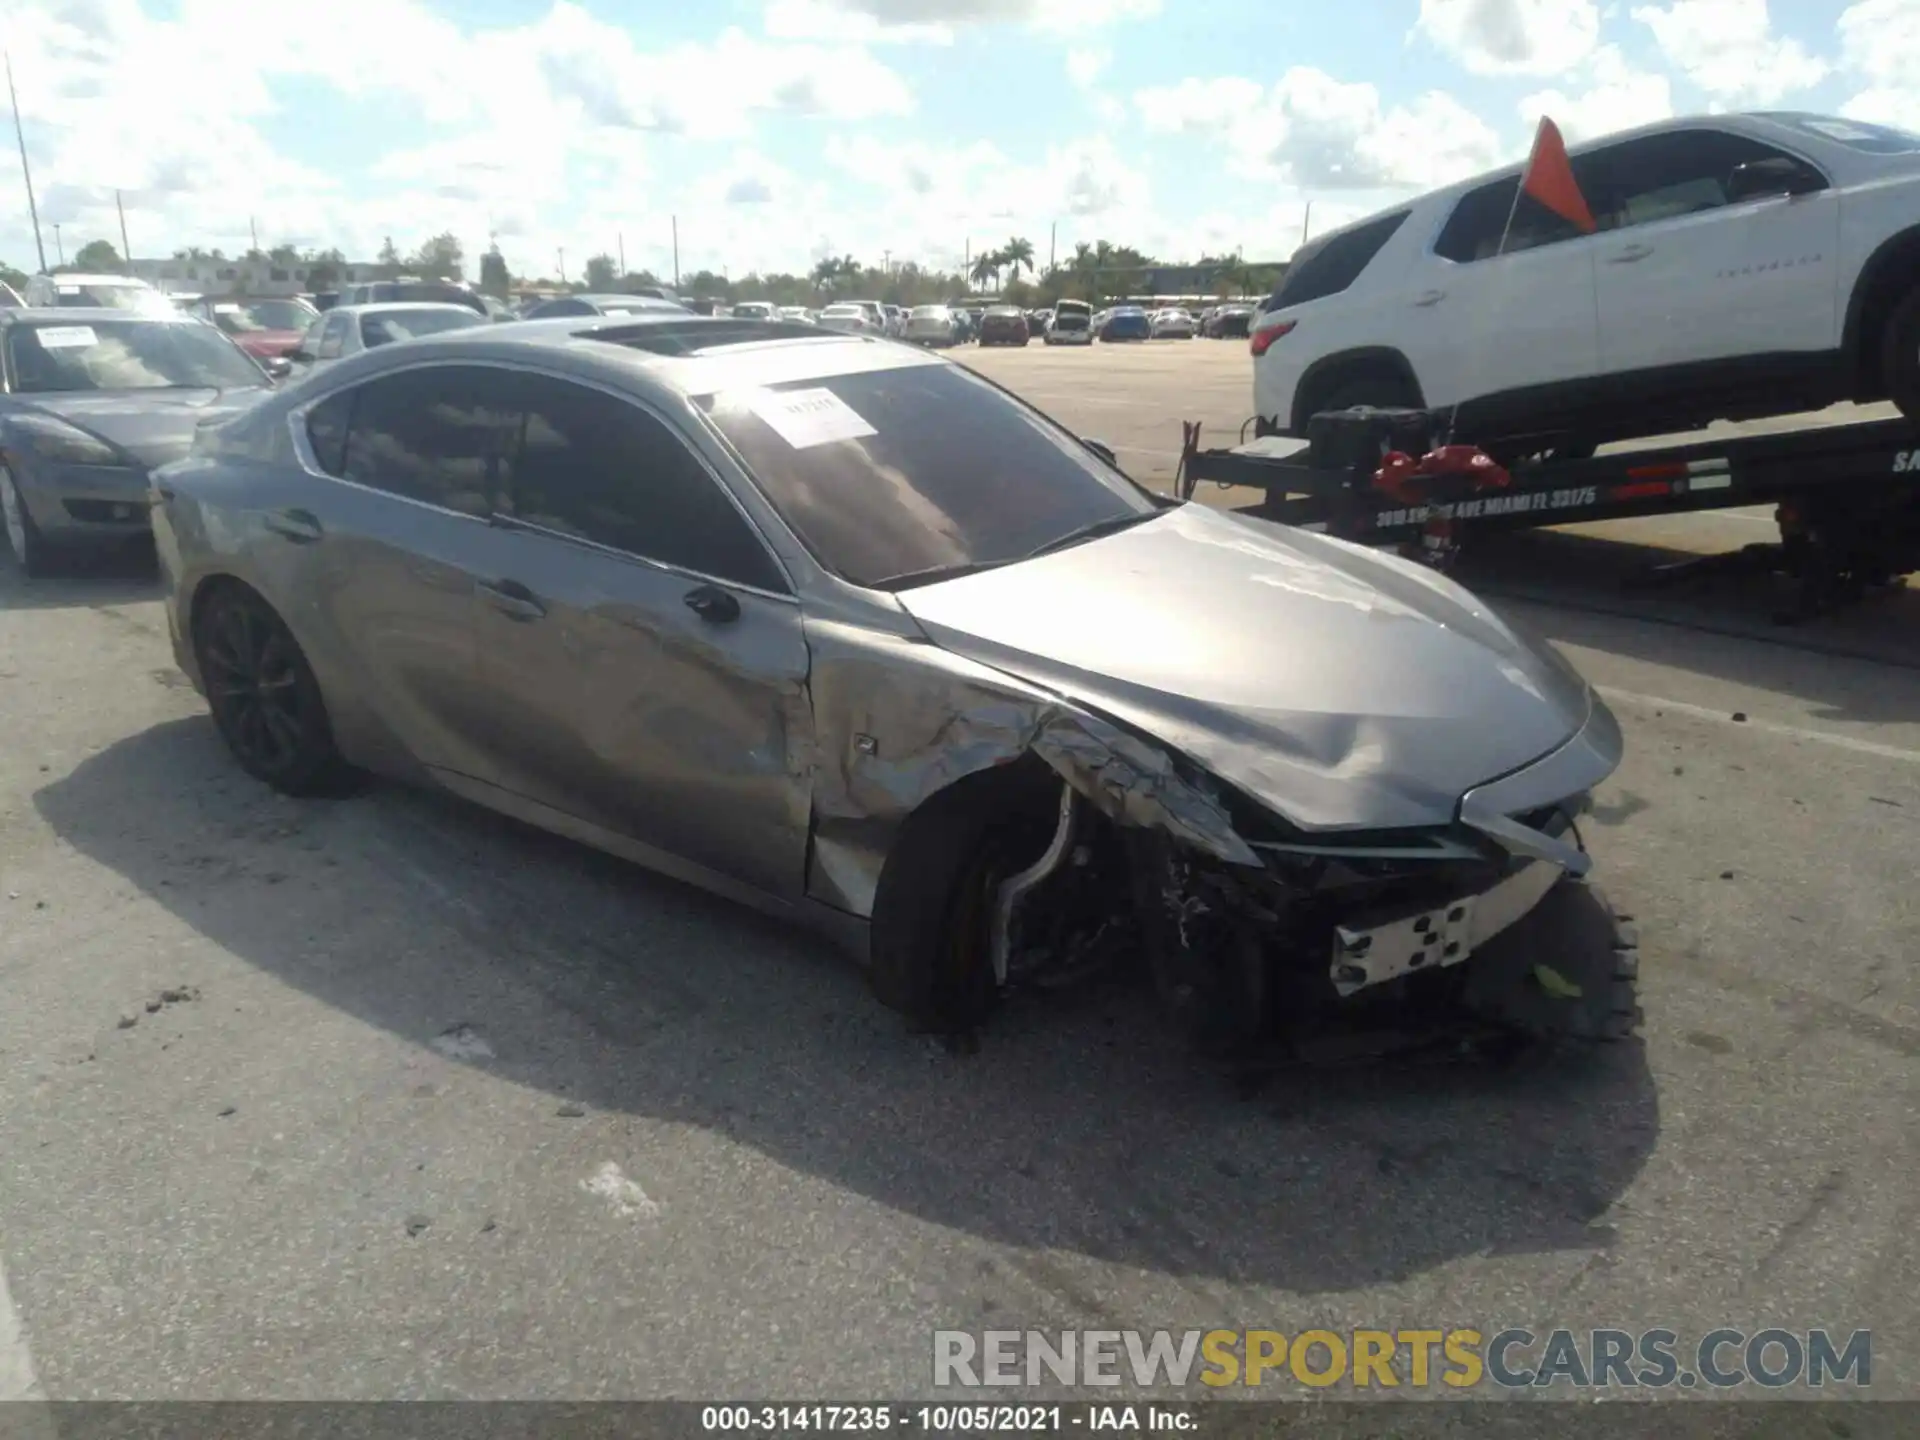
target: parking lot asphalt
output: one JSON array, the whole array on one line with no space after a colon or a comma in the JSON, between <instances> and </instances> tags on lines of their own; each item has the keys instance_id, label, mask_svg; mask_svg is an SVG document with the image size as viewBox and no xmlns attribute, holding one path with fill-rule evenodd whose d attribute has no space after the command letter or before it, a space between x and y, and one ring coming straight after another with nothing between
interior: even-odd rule
<instances>
[{"instance_id":1,"label":"parking lot asphalt","mask_svg":"<svg viewBox=\"0 0 1920 1440\"><path fill-rule=\"evenodd\" d=\"M944 1328L1666 1327L1692 1339L1716 1327L1873 1329L1873 1394L1920 1396L1920 943L1920 677L1906 597L1786 633L1749 620L1751 586L1638 612L1606 591L1645 540L1574 535L1517 546L1485 563L1509 613L1551 637L1605 691L1629 740L1588 832L1603 885L1640 925L1645 1041L1520 1077L1470 1065L1380 1065L1294 1073L1247 1097L1182 1058L1138 998L1113 990L1013 1005L971 1057L907 1036L841 959L733 907L451 801L382 784L346 801L288 801L241 776L171 662L153 580L136 572L27 583L0 562L0 1392L75 1398L358 1398L899 1397L930 1394L930 1332ZM1182 417L1224 437L1247 409L1244 345L1201 341L1085 351L962 352L961 358L1103 440L1150 483L1170 480ZM1758 538L1725 518L1682 529L1688 547Z\"/></svg>"}]
</instances>

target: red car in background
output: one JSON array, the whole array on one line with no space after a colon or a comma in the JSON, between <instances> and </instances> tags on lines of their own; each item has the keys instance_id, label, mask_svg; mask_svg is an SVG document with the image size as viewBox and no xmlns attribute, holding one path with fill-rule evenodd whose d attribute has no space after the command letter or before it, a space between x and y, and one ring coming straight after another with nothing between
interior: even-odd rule
<instances>
[{"instance_id":1,"label":"red car in background","mask_svg":"<svg viewBox=\"0 0 1920 1440\"><path fill-rule=\"evenodd\" d=\"M298 298L282 297L252 298L236 297L203 297L191 311L221 329L244 351L260 361L284 357L297 347L320 312L311 304Z\"/></svg>"}]
</instances>

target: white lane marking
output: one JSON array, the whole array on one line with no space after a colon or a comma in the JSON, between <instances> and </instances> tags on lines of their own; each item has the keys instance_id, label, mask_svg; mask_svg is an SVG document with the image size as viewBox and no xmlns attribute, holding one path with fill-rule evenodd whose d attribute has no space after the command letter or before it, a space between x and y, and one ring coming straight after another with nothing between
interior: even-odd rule
<instances>
[{"instance_id":1,"label":"white lane marking","mask_svg":"<svg viewBox=\"0 0 1920 1440\"><path fill-rule=\"evenodd\" d=\"M43 1401L47 1398L39 1385L22 1322L10 1295L3 1270L0 1270L0 1403L19 1401Z\"/></svg>"},{"instance_id":2,"label":"white lane marking","mask_svg":"<svg viewBox=\"0 0 1920 1440\"><path fill-rule=\"evenodd\" d=\"M656 1218L661 1212L661 1207L647 1195L639 1184L625 1175L620 1166L613 1162L606 1162L589 1178L581 1182L582 1190L607 1200L620 1218Z\"/></svg>"},{"instance_id":3,"label":"white lane marking","mask_svg":"<svg viewBox=\"0 0 1920 1440\"><path fill-rule=\"evenodd\" d=\"M1866 755L1911 763L1920 763L1920 751L1860 739L1842 734L1773 721L1750 718L1743 722L1734 722L1729 712L1606 686L1595 686L1596 691L1606 700L1647 709L1658 709L1793 739L1813 742Z\"/></svg>"}]
</instances>

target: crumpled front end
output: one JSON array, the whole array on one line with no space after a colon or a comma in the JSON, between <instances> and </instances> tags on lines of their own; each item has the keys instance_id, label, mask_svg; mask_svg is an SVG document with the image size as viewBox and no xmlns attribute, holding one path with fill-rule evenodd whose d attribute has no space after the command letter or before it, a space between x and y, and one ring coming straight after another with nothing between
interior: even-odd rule
<instances>
[{"instance_id":1,"label":"crumpled front end","mask_svg":"<svg viewBox=\"0 0 1920 1440\"><path fill-rule=\"evenodd\" d=\"M1006 814L1021 817L1017 849L992 875L980 942L996 988L1050 987L1093 970L1130 962L1150 975L1169 1014L1203 1048L1235 1052L1381 1015L1469 1018L1500 1013L1515 986L1546 986L1557 1000L1573 1004L1583 983L1554 945L1526 965L1503 963L1497 995L1476 974L1476 962L1561 888L1578 885L1590 865L1574 827L1591 791L1620 760L1619 728L1596 698L1581 730L1547 756L1462 796L1449 823L1373 831L1310 832L1121 720L980 663L907 638L877 640L869 629L810 626L819 735L810 887L817 899L860 915L872 914L896 844L929 800L960 786L1002 786Z\"/></svg>"}]
</instances>

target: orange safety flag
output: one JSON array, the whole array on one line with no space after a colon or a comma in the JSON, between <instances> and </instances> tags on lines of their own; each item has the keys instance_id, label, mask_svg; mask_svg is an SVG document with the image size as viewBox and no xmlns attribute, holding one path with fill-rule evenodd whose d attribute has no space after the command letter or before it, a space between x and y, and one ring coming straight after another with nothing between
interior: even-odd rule
<instances>
[{"instance_id":1,"label":"orange safety flag","mask_svg":"<svg viewBox=\"0 0 1920 1440\"><path fill-rule=\"evenodd\" d=\"M1542 116L1529 160L1522 176L1520 190L1585 233L1594 233L1598 228L1574 175L1560 131L1550 118Z\"/></svg>"}]
</instances>

